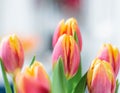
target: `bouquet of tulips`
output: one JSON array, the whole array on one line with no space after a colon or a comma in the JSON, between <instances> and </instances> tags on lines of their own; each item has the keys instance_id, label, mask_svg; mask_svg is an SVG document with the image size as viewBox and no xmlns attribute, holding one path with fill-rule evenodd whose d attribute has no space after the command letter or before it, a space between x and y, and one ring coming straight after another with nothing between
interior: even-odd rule
<instances>
[{"instance_id":1,"label":"bouquet of tulips","mask_svg":"<svg viewBox=\"0 0 120 93\"><path fill-rule=\"evenodd\" d=\"M120 53L117 47L113 46L110 44L103 44L103 45L100 49L96 57L92 62L89 68L83 76L82 72L81 59L82 42L82 38L80 30L77 22L75 18L69 18L65 23L64 20L60 21L60 22L57 27L53 36L53 40L52 43L53 47L52 60L52 75L49 76L45 70L42 64L33 57L33 58L30 64L22 71L21 71L24 61L24 50L21 42L18 37L14 34L3 38L0 45L0 63L3 77L6 91L6 93L12 93L12 91L10 85L8 81L7 74L11 75L13 79L14 93L86 93L86 89L90 93L118 93L119 82L118 81L117 76L119 71L120 65ZM51 78L49 77L52 76Z\"/></svg>"}]
</instances>

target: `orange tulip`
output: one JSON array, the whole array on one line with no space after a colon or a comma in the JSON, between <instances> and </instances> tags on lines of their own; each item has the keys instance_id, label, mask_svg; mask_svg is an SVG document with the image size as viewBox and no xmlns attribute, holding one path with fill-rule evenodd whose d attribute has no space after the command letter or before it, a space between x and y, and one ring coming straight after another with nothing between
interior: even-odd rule
<instances>
[{"instance_id":1,"label":"orange tulip","mask_svg":"<svg viewBox=\"0 0 120 93\"><path fill-rule=\"evenodd\" d=\"M3 62L4 65L7 72L14 73L17 69L21 69L24 61L24 51L21 43L17 36L14 34L9 36L8 36L4 38L3 39L1 43L0 50L0 57L2 58Z\"/></svg>"},{"instance_id":2,"label":"orange tulip","mask_svg":"<svg viewBox=\"0 0 120 93\"><path fill-rule=\"evenodd\" d=\"M115 93L115 89L116 85L114 73L112 68L110 64L104 61L102 61L99 59L95 59L92 63L92 64L89 69L87 75L87 82L89 93Z\"/></svg>"},{"instance_id":3,"label":"orange tulip","mask_svg":"<svg viewBox=\"0 0 120 93\"><path fill-rule=\"evenodd\" d=\"M74 76L75 74L78 70L78 69L80 62L80 55L78 46L73 37L65 34L61 36L55 46L53 52L52 56L53 68L55 64L58 60L60 56L63 60L64 67L65 73L67 78Z\"/></svg>"},{"instance_id":4,"label":"orange tulip","mask_svg":"<svg viewBox=\"0 0 120 93\"><path fill-rule=\"evenodd\" d=\"M65 34L69 35L74 36L75 31L76 32L78 40L78 42L77 42L80 50L81 52L82 46L82 39L79 27L78 26L77 22L75 18L69 18L65 23L64 20L61 20L57 27L53 36L53 42L52 43L53 47L54 47L58 40L61 35Z\"/></svg>"},{"instance_id":5,"label":"orange tulip","mask_svg":"<svg viewBox=\"0 0 120 93\"><path fill-rule=\"evenodd\" d=\"M44 68L43 69L43 65L39 62L35 61L32 65L31 67L26 68L24 72L22 73L17 74L16 78L16 82L18 93L51 93L51 89L50 82L49 78Z\"/></svg>"},{"instance_id":6,"label":"orange tulip","mask_svg":"<svg viewBox=\"0 0 120 93\"><path fill-rule=\"evenodd\" d=\"M115 76L117 76L120 66L120 53L118 49L119 48L115 48L117 47L110 45L112 44L104 44L100 50L97 57L101 60L105 60L105 61L110 63L111 64L115 74Z\"/></svg>"}]
</instances>

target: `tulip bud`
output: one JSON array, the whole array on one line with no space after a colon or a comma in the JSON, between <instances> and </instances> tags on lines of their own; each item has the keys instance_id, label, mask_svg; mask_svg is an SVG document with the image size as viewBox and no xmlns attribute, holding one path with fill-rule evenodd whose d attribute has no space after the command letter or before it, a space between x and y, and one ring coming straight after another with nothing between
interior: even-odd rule
<instances>
[{"instance_id":1,"label":"tulip bud","mask_svg":"<svg viewBox=\"0 0 120 93\"><path fill-rule=\"evenodd\" d=\"M115 74L115 76L117 76L120 66L120 54L118 48L115 48L117 47L110 45L112 44L104 44L100 50L97 57L101 60L105 60L105 61L110 63L112 67Z\"/></svg>"},{"instance_id":2,"label":"tulip bud","mask_svg":"<svg viewBox=\"0 0 120 93\"><path fill-rule=\"evenodd\" d=\"M52 41L53 48L57 42L59 37L64 34L66 34L70 35L74 37L75 32L76 32L78 40L77 42L80 50L81 52L82 46L82 39L79 27L78 26L76 19L72 18L69 18L65 23L64 20L61 20L57 27L53 36L53 43Z\"/></svg>"},{"instance_id":3,"label":"tulip bud","mask_svg":"<svg viewBox=\"0 0 120 93\"><path fill-rule=\"evenodd\" d=\"M115 89L116 85L115 78L113 71L113 70L110 64L104 61L98 60L100 59L95 59L89 69L87 75L87 82L89 93L115 93Z\"/></svg>"},{"instance_id":4,"label":"tulip bud","mask_svg":"<svg viewBox=\"0 0 120 93\"><path fill-rule=\"evenodd\" d=\"M75 76L75 74L78 70L78 69L80 62L80 55L78 46L73 37L65 34L61 36L55 46L53 52L52 57L53 67L58 60L60 56L61 57L63 61L65 73L67 78L72 77L74 74Z\"/></svg>"},{"instance_id":5,"label":"tulip bud","mask_svg":"<svg viewBox=\"0 0 120 93\"><path fill-rule=\"evenodd\" d=\"M43 65L39 62L35 61L30 67L26 68L24 72L22 73L18 73L16 77L16 82L18 93L51 93L51 89L50 82L49 78L44 68L43 69Z\"/></svg>"},{"instance_id":6,"label":"tulip bud","mask_svg":"<svg viewBox=\"0 0 120 93\"><path fill-rule=\"evenodd\" d=\"M9 36L8 36L4 38L3 39L1 43L0 50L0 57L2 58L4 66L5 66L6 71L10 73L14 73L17 69L21 69L24 61L24 51L21 43L17 36L14 34Z\"/></svg>"},{"instance_id":7,"label":"tulip bud","mask_svg":"<svg viewBox=\"0 0 120 93\"><path fill-rule=\"evenodd\" d=\"M95 59L92 63L92 64L89 69L87 75L87 82L89 93L115 93L115 89L116 85L114 73L112 68L110 64L104 61L102 61L99 59Z\"/></svg>"}]
</instances>

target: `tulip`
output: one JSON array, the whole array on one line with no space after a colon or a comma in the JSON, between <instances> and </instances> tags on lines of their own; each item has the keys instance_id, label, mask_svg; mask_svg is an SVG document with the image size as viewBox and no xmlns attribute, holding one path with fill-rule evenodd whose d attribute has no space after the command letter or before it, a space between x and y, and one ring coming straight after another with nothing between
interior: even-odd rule
<instances>
[{"instance_id":1,"label":"tulip","mask_svg":"<svg viewBox=\"0 0 120 93\"><path fill-rule=\"evenodd\" d=\"M52 43L53 47L54 47L58 40L61 35L66 34L70 35L74 37L75 31L77 36L78 41L77 42L80 50L81 52L82 46L82 39L79 27L78 26L76 19L72 18L69 18L65 23L64 20L61 20L56 29L53 36L53 40Z\"/></svg>"},{"instance_id":2,"label":"tulip","mask_svg":"<svg viewBox=\"0 0 120 93\"><path fill-rule=\"evenodd\" d=\"M80 62L80 57L79 48L73 37L69 35L68 35L65 34L61 36L55 46L53 52L52 56L53 68L54 66L60 57L62 58L64 66L64 70L66 71L64 71L67 78L69 78L75 75L78 70L78 69Z\"/></svg>"},{"instance_id":3,"label":"tulip","mask_svg":"<svg viewBox=\"0 0 120 93\"><path fill-rule=\"evenodd\" d=\"M116 82L115 81L115 76L112 68L110 64L109 63L104 61L105 60L101 61L100 59L95 59L92 63L92 64L89 69L87 75L87 82L89 93L115 93Z\"/></svg>"},{"instance_id":4,"label":"tulip","mask_svg":"<svg viewBox=\"0 0 120 93\"><path fill-rule=\"evenodd\" d=\"M7 72L11 73L15 73L17 69L21 69L24 61L24 51L21 43L17 36L14 34L12 35L11 35L4 37L2 41L1 40L0 53L0 57L2 58L3 62L4 65Z\"/></svg>"},{"instance_id":5,"label":"tulip","mask_svg":"<svg viewBox=\"0 0 120 93\"><path fill-rule=\"evenodd\" d=\"M36 61L31 65L32 66L26 68L23 72L24 73L18 73L16 77L16 84L18 93L51 93L51 89L50 80L43 66L40 62Z\"/></svg>"},{"instance_id":6,"label":"tulip","mask_svg":"<svg viewBox=\"0 0 120 93\"><path fill-rule=\"evenodd\" d=\"M105 61L110 63L111 64L115 74L116 77L119 71L120 65L120 55L119 51L117 47L113 46L110 44L104 44L100 50L97 57L101 60L105 60Z\"/></svg>"},{"instance_id":7,"label":"tulip","mask_svg":"<svg viewBox=\"0 0 120 93\"><path fill-rule=\"evenodd\" d=\"M59 3L61 7L65 6L64 8L67 13L68 11L66 10L66 6L68 10L71 11L69 10L73 11L70 9L75 9L73 10L78 12L78 10L76 10L80 7L81 1L82 0L55 0L53 1L57 1L58 5Z\"/></svg>"}]
</instances>

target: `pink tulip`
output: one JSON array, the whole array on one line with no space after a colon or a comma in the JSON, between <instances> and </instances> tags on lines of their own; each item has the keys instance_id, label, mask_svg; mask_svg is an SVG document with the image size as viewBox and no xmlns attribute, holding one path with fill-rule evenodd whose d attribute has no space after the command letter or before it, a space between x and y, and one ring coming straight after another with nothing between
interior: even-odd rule
<instances>
[{"instance_id":1,"label":"pink tulip","mask_svg":"<svg viewBox=\"0 0 120 93\"><path fill-rule=\"evenodd\" d=\"M61 36L55 46L53 52L52 56L53 68L55 64L58 60L60 56L61 57L63 61L65 73L67 78L74 76L75 74L78 70L78 69L80 62L80 55L78 46L73 37L69 35L64 34L64 35Z\"/></svg>"},{"instance_id":2,"label":"pink tulip","mask_svg":"<svg viewBox=\"0 0 120 93\"><path fill-rule=\"evenodd\" d=\"M95 59L92 63L92 64L89 69L87 75L87 82L89 93L115 93L116 84L115 79L114 73L112 68L110 64L108 62L102 61L99 59Z\"/></svg>"},{"instance_id":3,"label":"pink tulip","mask_svg":"<svg viewBox=\"0 0 120 93\"><path fill-rule=\"evenodd\" d=\"M111 64L115 74L115 76L117 76L120 66L120 53L118 49L119 48L115 48L117 47L110 45L112 44L104 44L100 50L97 57L101 60L105 60L105 61L110 63Z\"/></svg>"},{"instance_id":4,"label":"pink tulip","mask_svg":"<svg viewBox=\"0 0 120 93\"><path fill-rule=\"evenodd\" d=\"M14 73L17 69L21 69L24 61L24 51L21 43L17 36L14 34L9 36L8 36L4 38L3 39L1 43L0 50L0 57L2 58L3 62L4 65L7 72Z\"/></svg>"},{"instance_id":5,"label":"pink tulip","mask_svg":"<svg viewBox=\"0 0 120 93\"><path fill-rule=\"evenodd\" d=\"M50 80L48 76L48 75L43 67L43 65L39 62L35 61L32 65L31 67L26 68L24 72L22 73L18 73L16 77L16 81L17 89L18 93L51 93L51 89Z\"/></svg>"},{"instance_id":6,"label":"pink tulip","mask_svg":"<svg viewBox=\"0 0 120 93\"><path fill-rule=\"evenodd\" d=\"M78 40L78 42L77 42L80 50L81 52L82 46L82 39L79 27L78 26L76 19L72 18L69 18L65 23L64 20L61 20L56 29L53 36L53 42L52 43L53 47L54 47L58 40L61 35L65 34L69 35L74 36L75 31L76 32Z\"/></svg>"}]
</instances>

